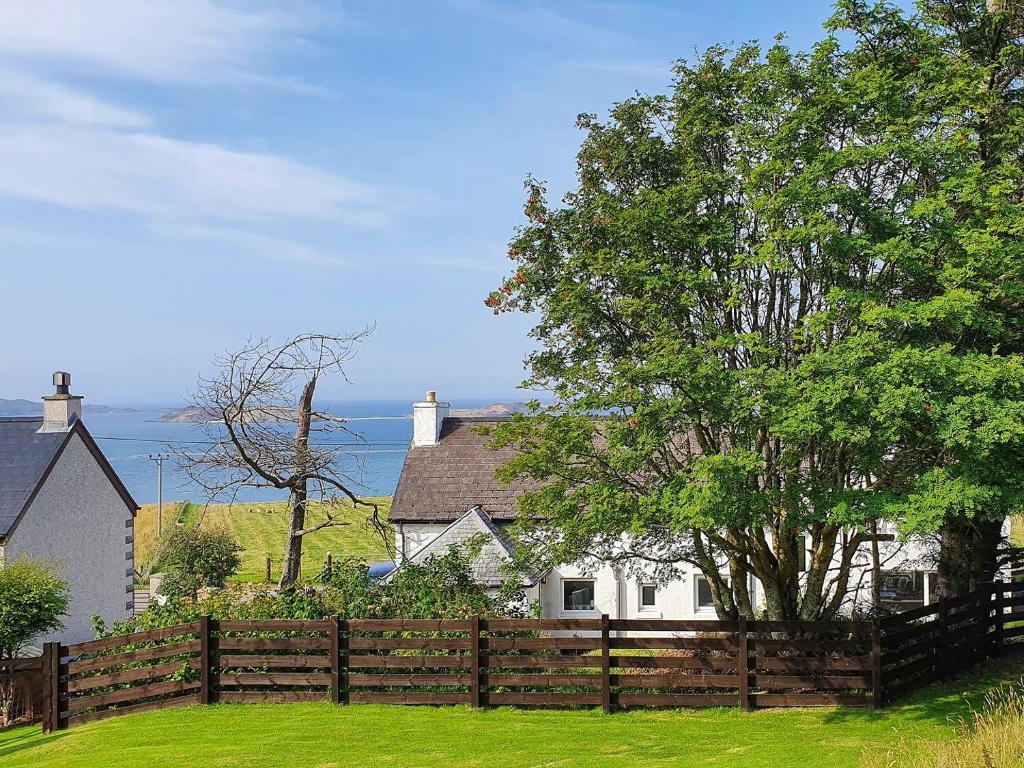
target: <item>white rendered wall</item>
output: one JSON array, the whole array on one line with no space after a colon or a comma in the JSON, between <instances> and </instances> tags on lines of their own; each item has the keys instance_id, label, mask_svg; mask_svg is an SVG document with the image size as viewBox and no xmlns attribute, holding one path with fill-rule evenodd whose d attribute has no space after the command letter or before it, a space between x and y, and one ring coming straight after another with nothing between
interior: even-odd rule
<instances>
[{"instance_id":1,"label":"white rendered wall","mask_svg":"<svg viewBox=\"0 0 1024 768\"><path fill-rule=\"evenodd\" d=\"M69 584L71 601L63 632L36 639L36 644L49 640L71 643L94 638L90 617L100 614L107 623L127 618L132 601L132 545L125 541L133 535L132 514L81 438L75 434L4 548L7 563L24 555L30 559L55 562Z\"/></svg>"}]
</instances>

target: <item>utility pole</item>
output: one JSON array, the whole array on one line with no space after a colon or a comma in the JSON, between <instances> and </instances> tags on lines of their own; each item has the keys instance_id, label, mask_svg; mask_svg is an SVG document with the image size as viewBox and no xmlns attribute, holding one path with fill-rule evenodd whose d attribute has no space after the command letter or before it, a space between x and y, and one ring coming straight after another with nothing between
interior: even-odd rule
<instances>
[{"instance_id":1,"label":"utility pole","mask_svg":"<svg viewBox=\"0 0 1024 768\"><path fill-rule=\"evenodd\" d=\"M150 454L149 459L156 462L158 471L157 488L158 500L157 523L157 537L162 536L162 482L164 455L160 454Z\"/></svg>"}]
</instances>

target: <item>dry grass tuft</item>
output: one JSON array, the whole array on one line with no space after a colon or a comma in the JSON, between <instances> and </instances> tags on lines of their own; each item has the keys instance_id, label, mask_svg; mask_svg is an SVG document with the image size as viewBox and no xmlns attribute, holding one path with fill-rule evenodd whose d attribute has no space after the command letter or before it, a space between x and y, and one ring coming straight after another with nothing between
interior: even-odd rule
<instances>
[{"instance_id":1,"label":"dry grass tuft","mask_svg":"<svg viewBox=\"0 0 1024 768\"><path fill-rule=\"evenodd\" d=\"M883 754L880 759L870 764L876 768L1021 768L1024 764L1024 678L1019 683L990 691L986 696L982 708L967 719L960 719L956 736L952 741L903 741Z\"/></svg>"}]
</instances>

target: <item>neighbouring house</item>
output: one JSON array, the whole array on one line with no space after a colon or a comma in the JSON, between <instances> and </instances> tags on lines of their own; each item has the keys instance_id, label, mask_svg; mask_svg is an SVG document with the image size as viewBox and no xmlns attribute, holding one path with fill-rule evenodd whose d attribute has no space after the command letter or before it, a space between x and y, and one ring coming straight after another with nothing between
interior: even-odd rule
<instances>
[{"instance_id":1,"label":"neighbouring house","mask_svg":"<svg viewBox=\"0 0 1024 768\"><path fill-rule=\"evenodd\" d=\"M21 557L55 563L70 587L70 604L64 630L51 637L36 638L36 643L59 638L62 642L76 642L93 638L92 616L99 615L108 623L128 617L133 609L133 543L134 515L139 508L82 422L82 397L70 394L70 373L58 372L52 377L57 393L44 397L42 417L0 417L0 567Z\"/></svg>"},{"instance_id":2,"label":"neighbouring house","mask_svg":"<svg viewBox=\"0 0 1024 768\"><path fill-rule=\"evenodd\" d=\"M514 455L515 448L492 449L478 427L499 423L500 417L451 417L448 403L439 402L433 392L428 392L426 401L413 404L413 435L388 518L395 528L396 562L420 561L478 534L489 540L473 565L484 583L492 586L511 545L502 530L517 517L517 498L528 489L524 484L505 485L495 478L495 472ZM708 582L696 567L685 569L680 578L668 583L636 576L633 569L593 563L564 564L537 578L523 580L527 598L540 604L543 618L593 617L604 613L614 618L716 618ZM921 542L899 543L890 535L879 544L882 569L882 598L894 608L905 609L935 600L934 568ZM858 556L852 580L856 592L852 599L868 602L871 592L870 545L865 544ZM763 603L763 593L752 576L750 591L756 607Z\"/></svg>"}]
</instances>

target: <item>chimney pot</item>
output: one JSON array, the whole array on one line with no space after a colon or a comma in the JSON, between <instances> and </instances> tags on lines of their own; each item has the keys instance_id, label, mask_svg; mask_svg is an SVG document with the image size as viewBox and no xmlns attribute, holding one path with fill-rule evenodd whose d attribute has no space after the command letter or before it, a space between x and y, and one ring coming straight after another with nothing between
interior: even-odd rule
<instances>
[{"instance_id":1,"label":"chimney pot","mask_svg":"<svg viewBox=\"0 0 1024 768\"><path fill-rule=\"evenodd\" d=\"M436 391L428 390L426 393L426 402L431 403L436 402Z\"/></svg>"},{"instance_id":2,"label":"chimney pot","mask_svg":"<svg viewBox=\"0 0 1024 768\"><path fill-rule=\"evenodd\" d=\"M70 395L71 374L64 371L57 371L53 373L52 380L56 390L54 394L43 397L43 424L39 432L65 432L77 421L81 419L82 413L82 396Z\"/></svg>"}]
</instances>

